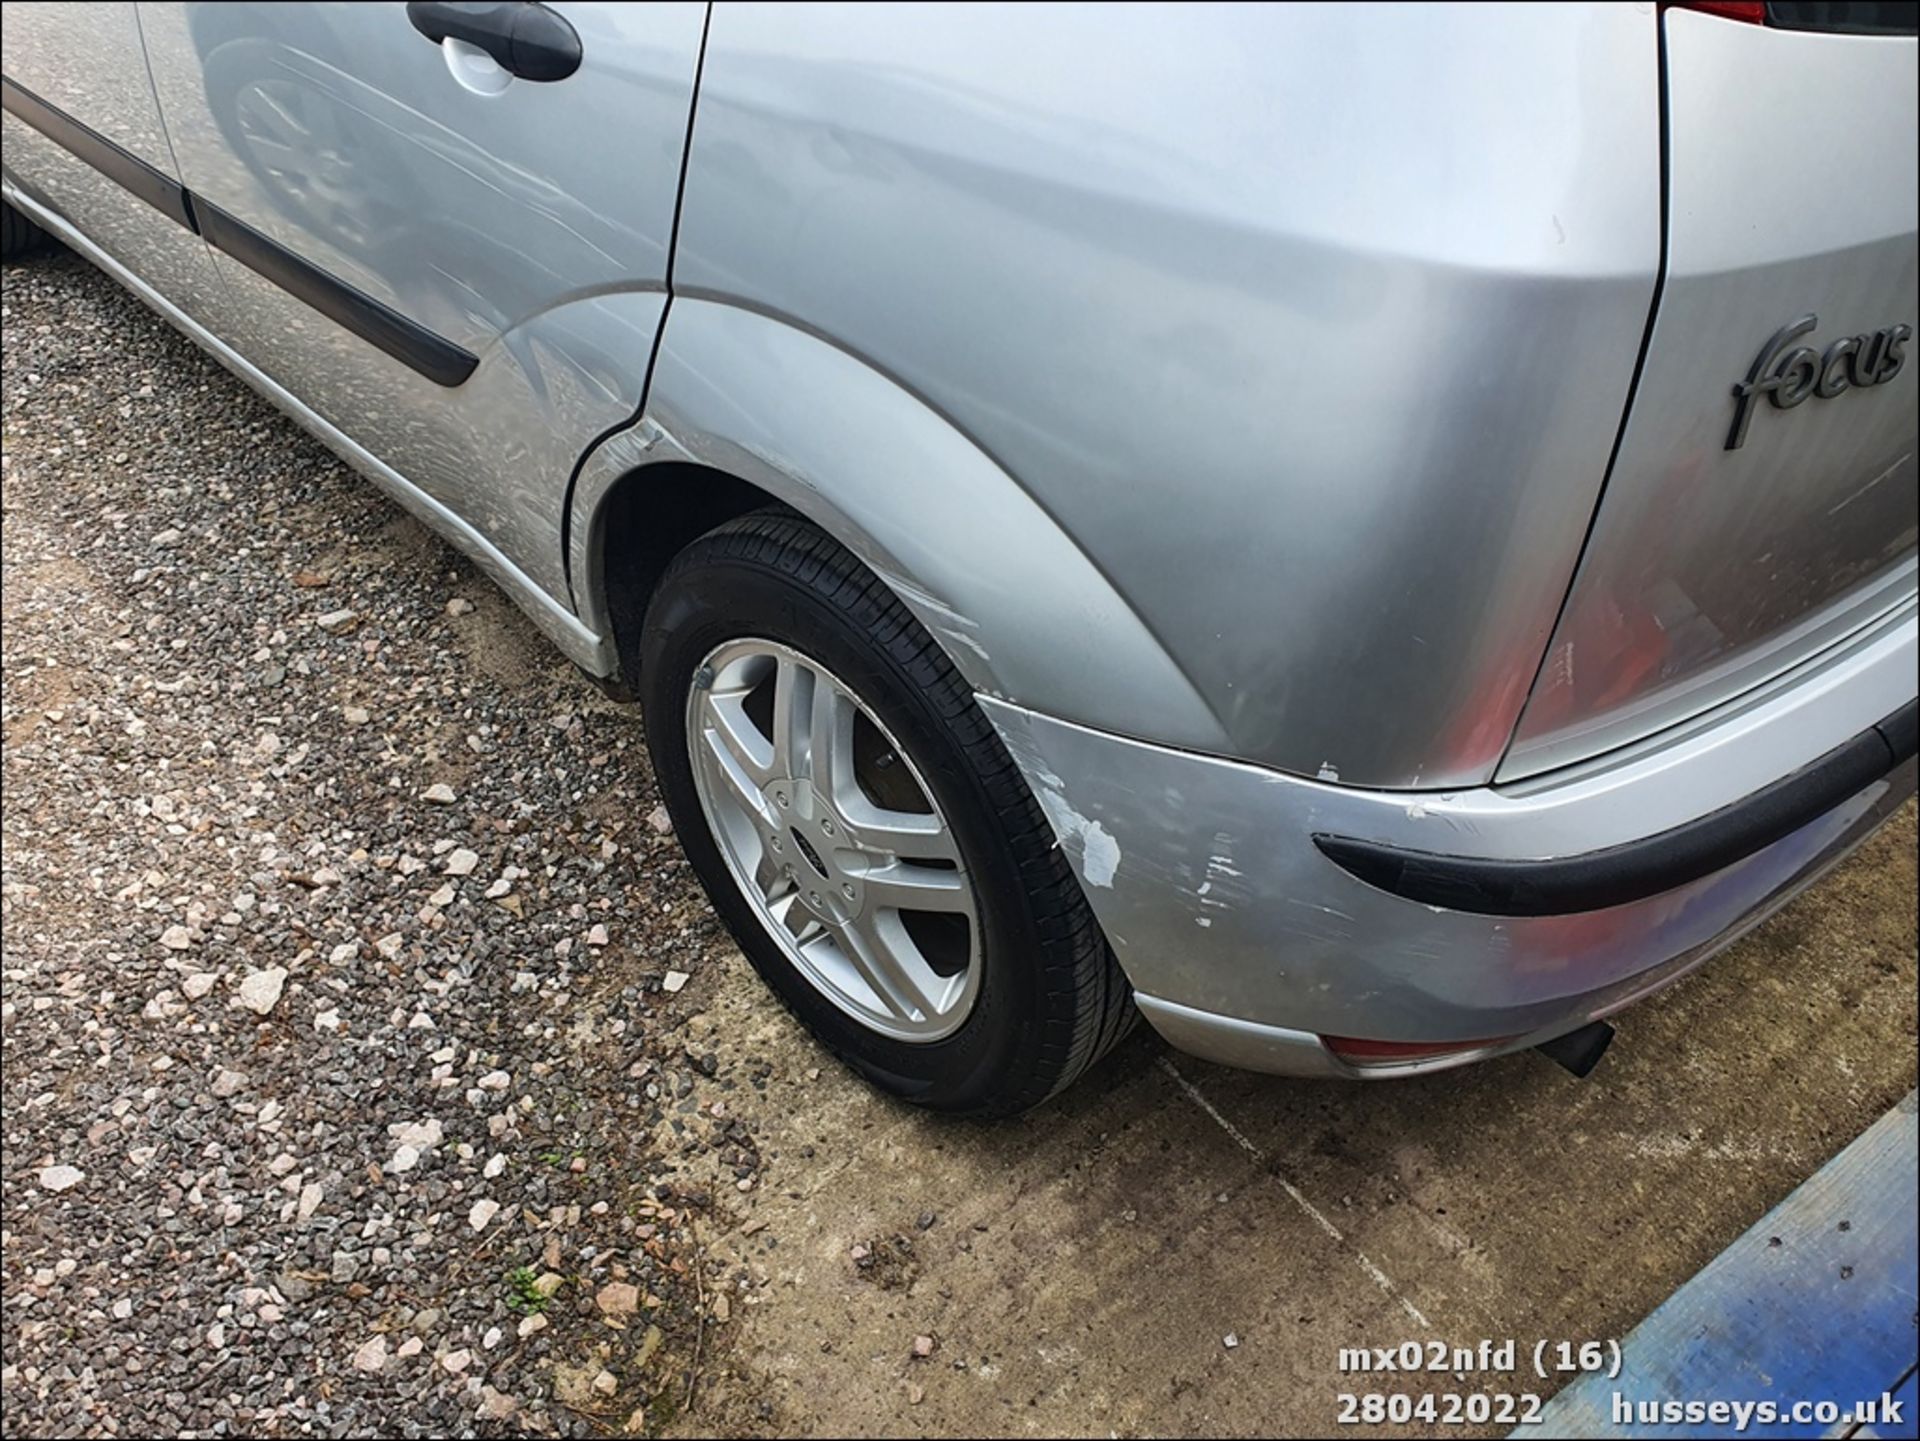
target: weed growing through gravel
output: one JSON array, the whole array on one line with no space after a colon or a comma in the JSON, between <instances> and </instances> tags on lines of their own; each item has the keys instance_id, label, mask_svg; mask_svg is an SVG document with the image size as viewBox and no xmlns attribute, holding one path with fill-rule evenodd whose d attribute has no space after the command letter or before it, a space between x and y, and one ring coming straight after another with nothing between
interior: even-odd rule
<instances>
[{"instance_id":1,"label":"weed growing through gravel","mask_svg":"<svg viewBox=\"0 0 1920 1441\"><path fill-rule=\"evenodd\" d=\"M520 1266L507 1273L506 1280L507 1293L505 1303L509 1309L520 1315L536 1314L544 1311L550 1298L539 1286L537 1274L532 1267Z\"/></svg>"}]
</instances>

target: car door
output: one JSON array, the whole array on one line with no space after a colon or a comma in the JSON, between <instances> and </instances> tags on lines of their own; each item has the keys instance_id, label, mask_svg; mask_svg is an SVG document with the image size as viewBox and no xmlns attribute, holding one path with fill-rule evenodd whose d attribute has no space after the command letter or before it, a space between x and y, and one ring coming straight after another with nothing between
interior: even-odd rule
<instances>
[{"instance_id":1,"label":"car door","mask_svg":"<svg viewBox=\"0 0 1920 1441\"><path fill-rule=\"evenodd\" d=\"M563 502L572 467L598 434L635 416L666 299L667 263L706 7L697 3L518 5L188 3L141 3L138 7L159 100L216 266L235 294L243 327L235 343L251 361L445 513L441 520L479 532L481 562L564 602Z\"/></svg>"},{"instance_id":2,"label":"car door","mask_svg":"<svg viewBox=\"0 0 1920 1441\"><path fill-rule=\"evenodd\" d=\"M4 72L4 170L9 184L71 224L164 297L201 323L218 329L224 318L221 293L204 246L189 222L175 164L146 67L135 3L70 3L66 0L25 0L7 4L0 32L0 72Z\"/></svg>"}]
</instances>

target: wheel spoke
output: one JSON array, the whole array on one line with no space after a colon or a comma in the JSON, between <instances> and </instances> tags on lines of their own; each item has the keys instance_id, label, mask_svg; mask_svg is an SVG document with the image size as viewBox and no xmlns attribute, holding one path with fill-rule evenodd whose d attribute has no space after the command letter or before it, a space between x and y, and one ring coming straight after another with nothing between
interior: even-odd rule
<instances>
[{"instance_id":1,"label":"wheel spoke","mask_svg":"<svg viewBox=\"0 0 1920 1441\"><path fill-rule=\"evenodd\" d=\"M745 691L710 691L703 706L703 724L714 732L743 772L757 786L763 786L775 776L778 763L774 745L759 730L745 709Z\"/></svg>"},{"instance_id":2,"label":"wheel spoke","mask_svg":"<svg viewBox=\"0 0 1920 1441\"><path fill-rule=\"evenodd\" d=\"M964 873L896 860L869 871L864 878L867 908L956 913L971 916L973 911L970 885Z\"/></svg>"},{"instance_id":3,"label":"wheel spoke","mask_svg":"<svg viewBox=\"0 0 1920 1441\"><path fill-rule=\"evenodd\" d=\"M773 826L776 822L768 809L750 758L740 755L735 737L730 734L725 722L716 718L716 723L703 728L698 754L704 759L707 772L718 785L726 798L742 808L763 828Z\"/></svg>"},{"instance_id":4,"label":"wheel spoke","mask_svg":"<svg viewBox=\"0 0 1920 1441\"><path fill-rule=\"evenodd\" d=\"M754 883L769 902L774 903L783 899L792 900L792 881L784 865L764 843L754 867Z\"/></svg>"},{"instance_id":5,"label":"wheel spoke","mask_svg":"<svg viewBox=\"0 0 1920 1441\"><path fill-rule=\"evenodd\" d=\"M930 1005L910 967L876 924L870 914L835 929L833 935L843 953L861 977L893 1015L903 1020L918 1020L929 1014Z\"/></svg>"},{"instance_id":6,"label":"wheel spoke","mask_svg":"<svg viewBox=\"0 0 1920 1441\"><path fill-rule=\"evenodd\" d=\"M816 796L826 801L835 813L844 819L846 808L842 790L858 790L853 783L853 726L857 710L851 698L830 681L816 676L809 730L807 774Z\"/></svg>"},{"instance_id":7,"label":"wheel spoke","mask_svg":"<svg viewBox=\"0 0 1920 1441\"><path fill-rule=\"evenodd\" d=\"M919 861L945 861L957 866L960 860L958 850L944 821L937 815L883 809L872 804L855 786L853 795L842 802L842 818L863 848L888 853L899 859Z\"/></svg>"},{"instance_id":8,"label":"wheel spoke","mask_svg":"<svg viewBox=\"0 0 1920 1441\"><path fill-rule=\"evenodd\" d=\"M793 659L784 656L779 658L776 671L771 732L773 770L783 776L796 777L804 774L811 733L815 677L813 672Z\"/></svg>"},{"instance_id":9,"label":"wheel spoke","mask_svg":"<svg viewBox=\"0 0 1920 1441\"><path fill-rule=\"evenodd\" d=\"M768 909L775 920L798 945L803 945L824 934L824 929L818 920L800 903L797 890L790 890L773 900ZM789 881L782 875L780 884L791 885Z\"/></svg>"}]
</instances>

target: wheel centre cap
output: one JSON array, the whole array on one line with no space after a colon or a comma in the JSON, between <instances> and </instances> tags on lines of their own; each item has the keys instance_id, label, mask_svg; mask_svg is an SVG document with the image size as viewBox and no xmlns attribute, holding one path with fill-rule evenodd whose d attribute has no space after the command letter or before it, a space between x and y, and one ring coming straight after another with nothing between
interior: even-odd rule
<instances>
[{"instance_id":1,"label":"wheel centre cap","mask_svg":"<svg viewBox=\"0 0 1920 1441\"><path fill-rule=\"evenodd\" d=\"M765 793L778 823L768 842L782 859L785 870L792 879L802 905L825 922L838 927L857 917L863 909L863 860L856 844L832 818L807 779L786 778L770 783Z\"/></svg>"},{"instance_id":2,"label":"wheel centre cap","mask_svg":"<svg viewBox=\"0 0 1920 1441\"><path fill-rule=\"evenodd\" d=\"M829 881L833 878L826 864L806 837L798 828L794 826L789 833L799 852L811 866L821 880Z\"/></svg>"}]
</instances>

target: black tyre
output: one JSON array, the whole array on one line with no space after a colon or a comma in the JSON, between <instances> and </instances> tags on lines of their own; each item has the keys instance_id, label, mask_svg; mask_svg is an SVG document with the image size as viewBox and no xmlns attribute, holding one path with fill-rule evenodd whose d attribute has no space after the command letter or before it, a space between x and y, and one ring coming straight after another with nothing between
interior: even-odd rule
<instances>
[{"instance_id":1,"label":"black tyre","mask_svg":"<svg viewBox=\"0 0 1920 1441\"><path fill-rule=\"evenodd\" d=\"M1129 990L1035 800L972 694L937 643L883 584L819 529L786 513L759 513L721 526L679 554L656 589L645 616L640 683L654 765L680 837L717 910L754 967L818 1038L880 1088L923 1106L964 1114L1005 1115L1039 1104L1085 1071L1127 1031L1135 1014Z\"/></svg>"},{"instance_id":2,"label":"black tyre","mask_svg":"<svg viewBox=\"0 0 1920 1441\"><path fill-rule=\"evenodd\" d=\"M18 256L45 246L50 238L47 233L8 203L0 202L0 259L11 261Z\"/></svg>"}]
</instances>

